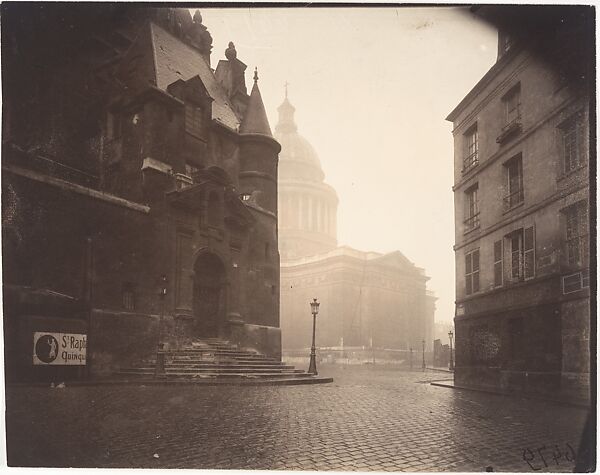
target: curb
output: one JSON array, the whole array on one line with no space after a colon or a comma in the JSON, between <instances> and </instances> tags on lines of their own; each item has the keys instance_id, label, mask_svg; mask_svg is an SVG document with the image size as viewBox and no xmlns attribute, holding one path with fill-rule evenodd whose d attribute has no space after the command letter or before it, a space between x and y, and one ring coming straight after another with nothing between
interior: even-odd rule
<instances>
[{"instance_id":1,"label":"curb","mask_svg":"<svg viewBox=\"0 0 600 475\"><path fill-rule=\"evenodd\" d=\"M509 393L487 389L473 388L474 387L457 386L454 384L445 384L441 382L430 382L431 386L443 387L458 390L476 392L500 396L516 398L521 398L541 401L553 403L560 405L585 409L591 409L591 403L579 402L573 402L543 397L529 394L515 393Z\"/></svg>"},{"instance_id":2,"label":"curb","mask_svg":"<svg viewBox=\"0 0 600 475\"><path fill-rule=\"evenodd\" d=\"M426 367L426 370L441 372L452 374L455 372L448 369L432 367Z\"/></svg>"}]
</instances>

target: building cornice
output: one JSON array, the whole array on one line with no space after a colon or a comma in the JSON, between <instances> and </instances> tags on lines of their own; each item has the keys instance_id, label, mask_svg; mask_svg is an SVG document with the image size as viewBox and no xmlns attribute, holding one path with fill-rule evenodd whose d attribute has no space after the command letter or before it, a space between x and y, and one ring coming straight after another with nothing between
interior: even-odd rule
<instances>
[{"instance_id":1,"label":"building cornice","mask_svg":"<svg viewBox=\"0 0 600 475\"><path fill-rule=\"evenodd\" d=\"M269 146L274 152L278 154L281 150L281 146L279 142L273 137L262 134L256 133L239 133L240 142L256 142L264 144Z\"/></svg>"},{"instance_id":2,"label":"building cornice","mask_svg":"<svg viewBox=\"0 0 600 475\"><path fill-rule=\"evenodd\" d=\"M241 202L250 209L250 210L258 212L271 218L277 221L277 215L274 213L268 210L263 208L256 204L248 201Z\"/></svg>"},{"instance_id":3,"label":"building cornice","mask_svg":"<svg viewBox=\"0 0 600 475\"><path fill-rule=\"evenodd\" d=\"M106 202L110 204L119 206L141 213L147 214L151 211L149 206L134 202L128 200L111 194L106 193L77 184L53 177L37 172L12 165L6 164L2 166L2 170L7 172L61 189L83 195Z\"/></svg>"},{"instance_id":4,"label":"building cornice","mask_svg":"<svg viewBox=\"0 0 600 475\"><path fill-rule=\"evenodd\" d=\"M338 204L339 201L336 190L330 185L323 182L316 182L297 180L279 179L278 183L279 185L279 194L293 193L298 191L300 192L308 190L322 192Z\"/></svg>"},{"instance_id":5,"label":"building cornice","mask_svg":"<svg viewBox=\"0 0 600 475\"><path fill-rule=\"evenodd\" d=\"M240 178L244 177L248 177L261 178L272 182L276 184L277 184L277 179L268 173L256 171L244 171L239 173Z\"/></svg>"},{"instance_id":6,"label":"building cornice","mask_svg":"<svg viewBox=\"0 0 600 475\"><path fill-rule=\"evenodd\" d=\"M523 48L516 48L499 59L476 84L450 113L446 118L447 121L454 122L459 115L471 104L478 94L480 94L506 66L516 58L518 54L522 52Z\"/></svg>"}]
</instances>

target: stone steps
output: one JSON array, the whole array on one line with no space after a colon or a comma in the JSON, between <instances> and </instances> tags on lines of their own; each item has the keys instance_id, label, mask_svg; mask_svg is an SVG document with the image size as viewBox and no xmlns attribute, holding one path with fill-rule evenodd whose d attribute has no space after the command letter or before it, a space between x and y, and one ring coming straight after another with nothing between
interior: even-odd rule
<instances>
[{"instance_id":1,"label":"stone steps","mask_svg":"<svg viewBox=\"0 0 600 475\"><path fill-rule=\"evenodd\" d=\"M226 341L214 338L195 341L187 347L170 350L165 352L165 373L156 377L155 372L156 360L150 360L135 367L122 368L117 375L123 380L148 381L198 382L215 383L229 381L233 384L245 384L249 383L264 384L304 384L326 382L331 382L331 378L319 378L293 366L285 364L275 358L269 357L252 350L244 350Z\"/></svg>"},{"instance_id":2,"label":"stone steps","mask_svg":"<svg viewBox=\"0 0 600 475\"><path fill-rule=\"evenodd\" d=\"M185 378L189 379L198 378L208 378L212 379L231 378L248 378L271 379L285 378L289 379L294 378L310 378L313 376L302 371L297 373L287 372L269 372L253 373L243 372L231 373L209 372L196 372L192 373L180 372L166 372L163 377L168 379L173 378ZM119 374L122 376L135 377L154 377L154 369L140 370L123 371Z\"/></svg>"},{"instance_id":3,"label":"stone steps","mask_svg":"<svg viewBox=\"0 0 600 475\"><path fill-rule=\"evenodd\" d=\"M280 365L274 364L249 364L227 363L214 363L208 362L194 363L172 362L165 364L166 368L214 368L218 369L241 368L249 370L256 369L294 369L294 366L281 364Z\"/></svg>"},{"instance_id":4,"label":"stone steps","mask_svg":"<svg viewBox=\"0 0 600 475\"><path fill-rule=\"evenodd\" d=\"M191 367L173 367L166 365L165 370L167 374L176 373L216 373L220 374L233 373L237 374L240 373L282 373L287 374L302 373L305 371L293 368L280 368L242 368L236 367L224 368L212 367L208 366L203 368ZM121 373L127 373L129 374L141 372L150 372L154 375L154 367L138 367L134 368L127 368L121 369Z\"/></svg>"},{"instance_id":5,"label":"stone steps","mask_svg":"<svg viewBox=\"0 0 600 475\"><path fill-rule=\"evenodd\" d=\"M216 362L223 362L245 364L281 364L279 360L272 358L250 358L239 356L240 357L205 355L202 356L198 355L176 355L168 354L168 361L187 363L191 363L195 362L199 363ZM148 360L153 363L156 360Z\"/></svg>"},{"instance_id":6,"label":"stone steps","mask_svg":"<svg viewBox=\"0 0 600 475\"><path fill-rule=\"evenodd\" d=\"M178 356L198 356L209 355L239 358L267 360L274 359L263 355L241 352L227 352L207 350L200 351L196 350L188 351L190 350L176 350L169 352L171 355Z\"/></svg>"}]
</instances>

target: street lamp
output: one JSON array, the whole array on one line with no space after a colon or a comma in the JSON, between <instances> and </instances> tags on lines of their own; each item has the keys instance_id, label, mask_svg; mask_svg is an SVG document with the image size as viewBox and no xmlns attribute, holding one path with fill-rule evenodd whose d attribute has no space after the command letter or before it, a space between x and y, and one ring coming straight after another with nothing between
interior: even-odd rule
<instances>
[{"instance_id":1,"label":"street lamp","mask_svg":"<svg viewBox=\"0 0 600 475\"><path fill-rule=\"evenodd\" d=\"M313 322L312 343L310 356L310 360L308 372L310 374L316 375L318 374L316 366L316 350L315 346L316 324L316 317L318 313L320 304L315 297L311 303L310 301L311 311L313 318Z\"/></svg>"},{"instance_id":2,"label":"street lamp","mask_svg":"<svg viewBox=\"0 0 600 475\"><path fill-rule=\"evenodd\" d=\"M157 355L155 369L155 377L165 377L165 355L163 350L162 335L162 331L165 309L165 298L167 294L167 276L163 274L160 279L160 284L159 295L161 303L159 322L158 333Z\"/></svg>"},{"instance_id":3,"label":"street lamp","mask_svg":"<svg viewBox=\"0 0 600 475\"><path fill-rule=\"evenodd\" d=\"M422 342L422 369L424 372L426 368L425 355L425 339L423 339Z\"/></svg>"},{"instance_id":4,"label":"street lamp","mask_svg":"<svg viewBox=\"0 0 600 475\"><path fill-rule=\"evenodd\" d=\"M448 334L449 338L450 346L450 353L449 370L452 371L454 370L453 349L452 346L453 337L453 333L451 329Z\"/></svg>"}]
</instances>

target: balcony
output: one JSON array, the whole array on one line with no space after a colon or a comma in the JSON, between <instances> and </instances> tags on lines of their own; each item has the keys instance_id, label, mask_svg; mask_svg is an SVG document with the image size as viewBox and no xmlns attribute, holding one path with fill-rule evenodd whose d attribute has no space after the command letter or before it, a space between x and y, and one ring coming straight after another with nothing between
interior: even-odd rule
<instances>
[{"instance_id":1,"label":"balcony","mask_svg":"<svg viewBox=\"0 0 600 475\"><path fill-rule=\"evenodd\" d=\"M478 165L478 152L476 149L476 151L472 153L465 158L463 160L463 164L462 173L464 174L468 172L470 170Z\"/></svg>"},{"instance_id":2,"label":"balcony","mask_svg":"<svg viewBox=\"0 0 600 475\"><path fill-rule=\"evenodd\" d=\"M480 224L480 213L477 213L473 215L464 220L465 232L465 233L477 228L479 228Z\"/></svg>"},{"instance_id":3,"label":"balcony","mask_svg":"<svg viewBox=\"0 0 600 475\"><path fill-rule=\"evenodd\" d=\"M522 126L521 117L522 116L518 115L505 125L503 127L499 136L497 137L496 142L500 144L505 142L522 131Z\"/></svg>"},{"instance_id":4,"label":"balcony","mask_svg":"<svg viewBox=\"0 0 600 475\"><path fill-rule=\"evenodd\" d=\"M503 198L504 210L506 212L510 210L523 203L524 199L524 191L523 188L521 188Z\"/></svg>"}]
</instances>

